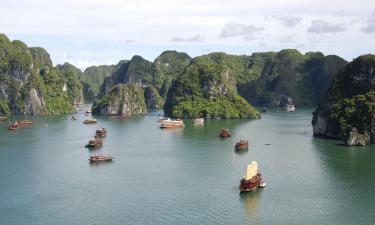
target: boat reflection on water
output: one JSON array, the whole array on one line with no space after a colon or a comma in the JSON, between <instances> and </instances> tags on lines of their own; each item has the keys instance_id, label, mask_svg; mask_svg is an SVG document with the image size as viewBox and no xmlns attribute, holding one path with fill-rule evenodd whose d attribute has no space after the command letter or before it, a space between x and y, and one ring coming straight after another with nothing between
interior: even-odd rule
<instances>
[{"instance_id":1,"label":"boat reflection on water","mask_svg":"<svg viewBox=\"0 0 375 225\"><path fill-rule=\"evenodd\" d=\"M250 192L240 192L239 194L240 200L243 204L246 216L247 217L250 219L252 219L256 218L257 214L257 205L260 199L262 191L262 189L257 189L256 191Z\"/></svg>"}]
</instances>

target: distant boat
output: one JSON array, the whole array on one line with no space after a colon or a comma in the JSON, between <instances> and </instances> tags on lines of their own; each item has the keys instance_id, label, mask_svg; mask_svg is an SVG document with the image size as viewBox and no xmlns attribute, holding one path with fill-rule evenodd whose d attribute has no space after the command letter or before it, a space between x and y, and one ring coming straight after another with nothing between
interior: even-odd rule
<instances>
[{"instance_id":1,"label":"distant boat","mask_svg":"<svg viewBox=\"0 0 375 225\"><path fill-rule=\"evenodd\" d=\"M234 150L241 150L248 149L249 145L248 141L243 139L240 139L240 141L236 143L234 148L236 149Z\"/></svg>"},{"instance_id":2,"label":"distant boat","mask_svg":"<svg viewBox=\"0 0 375 225\"><path fill-rule=\"evenodd\" d=\"M192 120L193 124L198 125L204 124L204 118L202 117L200 118L193 118Z\"/></svg>"},{"instance_id":3,"label":"distant boat","mask_svg":"<svg viewBox=\"0 0 375 225\"><path fill-rule=\"evenodd\" d=\"M231 134L229 130L230 129L223 128L220 133L219 136L222 138L226 138L231 136Z\"/></svg>"},{"instance_id":4,"label":"distant boat","mask_svg":"<svg viewBox=\"0 0 375 225\"><path fill-rule=\"evenodd\" d=\"M77 120L76 116L72 116L71 119L72 120Z\"/></svg>"},{"instance_id":5,"label":"distant boat","mask_svg":"<svg viewBox=\"0 0 375 225\"><path fill-rule=\"evenodd\" d=\"M295 110L295 106L291 104L287 104L287 106L285 108L286 111L289 112L294 112Z\"/></svg>"},{"instance_id":6,"label":"distant boat","mask_svg":"<svg viewBox=\"0 0 375 225\"><path fill-rule=\"evenodd\" d=\"M97 122L97 120L93 118L89 119L87 119L82 122L85 124L96 124Z\"/></svg>"},{"instance_id":7,"label":"distant boat","mask_svg":"<svg viewBox=\"0 0 375 225\"><path fill-rule=\"evenodd\" d=\"M102 146L102 140L98 138L93 139L89 140L89 143L84 147L89 148L98 148Z\"/></svg>"},{"instance_id":8,"label":"distant boat","mask_svg":"<svg viewBox=\"0 0 375 225\"><path fill-rule=\"evenodd\" d=\"M33 121L31 120L25 119L21 119L23 120L19 120L17 121L19 125L32 125L33 123Z\"/></svg>"},{"instance_id":9,"label":"distant boat","mask_svg":"<svg viewBox=\"0 0 375 225\"><path fill-rule=\"evenodd\" d=\"M181 128L185 127L184 123L181 119L177 119L175 120L167 118L169 119L161 121L160 128L164 129L169 128Z\"/></svg>"},{"instance_id":10,"label":"distant boat","mask_svg":"<svg viewBox=\"0 0 375 225\"><path fill-rule=\"evenodd\" d=\"M113 157L109 155L92 155L94 156L90 156L89 161L93 163L96 162L112 161Z\"/></svg>"},{"instance_id":11,"label":"distant boat","mask_svg":"<svg viewBox=\"0 0 375 225\"><path fill-rule=\"evenodd\" d=\"M0 122L4 121L8 118L6 117L2 117L1 115L0 120Z\"/></svg>"},{"instance_id":12,"label":"distant boat","mask_svg":"<svg viewBox=\"0 0 375 225\"><path fill-rule=\"evenodd\" d=\"M239 188L241 192L254 190L259 187L265 187L265 183L263 183L262 178L262 176L258 169L258 164L256 161L252 161L247 167L246 174L242 180L241 179Z\"/></svg>"},{"instance_id":13,"label":"distant boat","mask_svg":"<svg viewBox=\"0 0 375 225\"><path fill-rule=\"evenodd\" d=\"M101 128L96 130L95 138L101 138L106 137L107 133L107 130L105 128Z\"/></svg>"},{"instance_id":14,"label":"distant boat","mask_svg":"<svg viewBox=\"0 0 375 225\"><path fill-rule=\"evenodd\" d=\"M17 121L14 122L8 126L8 129L12 131L13 130L17 130L19 127L19 125Z\"/></svg>"},{"instance_id":15,"label":"distant boat","mask_svg":"<svg viewBox=\"0 0 375 225\"><path fill-rule=\"evenodd\" d=\"M262 109L263 114L264 113L268 111L269 110L265 107L263 108Z\"/></svg>"},{"instance_id":16,"label":"distant boat","mask_svg":"<svg viewBox=\"0 0 375 225\"><path fill-rule=\"evenodd\" d=\"M88 110L84 113L88 114L92 112L91 110Z\"/></svg>"}]
</instances>

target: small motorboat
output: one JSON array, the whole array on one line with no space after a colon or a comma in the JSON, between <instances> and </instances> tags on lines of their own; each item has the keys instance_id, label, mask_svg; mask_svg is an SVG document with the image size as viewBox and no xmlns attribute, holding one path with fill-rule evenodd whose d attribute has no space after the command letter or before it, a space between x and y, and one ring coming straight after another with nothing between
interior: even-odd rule
<instances>
[{"instance_id":1,"label":"small motorboat","mask_svg":"<svg viewBox=\"0 0 375 225\"><path fill-rule=\"evenodd\" d=\"M223 128L220 133L219 135L222 139L223 138L231 137L231 133L230 133L229 129Z\"/></svg>"},{"instance_id":2,"label":"small motorboat","mask_svg":"<svg viewBox=\"0 0 375 225\"><path fill-rule=\"evenodd\" d=\"M92 155L91 157L90 155L89 161L92 163L97 162L101 162L112 161L113 157L109 155Z\"/></svg>"},{"instance_id":3,"label":"small motorboat","mask_svg":"<svg viewBox=\"0 0 375 225\"><path fill-rule=\"evenodd\" d=\"M17 121L14 122L8 126L8 129L12 131L15 130L17 130L19 127L19 125Z\"/></svg>"},{"instance_id":4,"label":"small motorboat","mask_svg":"<svg viewBox=\"0 0 375 225\"><path fill-rule=\"evenodd\" d=\"M96 124L97 122L97 120L93 118L89 119L87 119L82 122L85 124Z\"/></svg>"},{"instance_id":5,"label":"small motorboat","mask_svg":"<svg viewBox=\"0 0 375 225\"><path fill-rule=\"evenodd\" d=\"M265 188L267 184L268 183L262 182L259 184L259 188Z\"/></svg>"},{"instance_id":6,"label":"small motorboat","mask_svg":"<svg viewBox=\"0 0 375 225\"><path fill-rule=\"evenodd\" d=\"M234 150L243 150L248 149L249 145L248 141L243 139L240 139L240 141L236 143L234 148L236 149Z\"/></svg>"},{"instance_id":7,"label":"small motorboat","mask_svg":"<svg viewBox=\"0 0 375 225\"><path fill-rule=\"evenodd\" d=\"M193 118L192 120L193 124L197 125L201 125L204 124L204 118L202 117L200 118Z\"/></svg>"},{"instance_id":8,"label":"small motorboat","mask_svg":"<svg viewBox=\"0 0 375 225\"><path fill-rule=\"evenodd\" d=\"M84 146L87 148L97 148L101 147L103 143L101 139L97 138L89 140L88 144Z\"/></svg>"},{"instance_id":9,"label":"small motorboat","mask_svg":"<svg viewBox=\"0 0 375 225\"><path fill-rule=\"evenodd\" d=\"M102 138L106 137L107 134L107 130L105 128L101 128L96 130L95 138Z\"/></svg>"}]
</instances>

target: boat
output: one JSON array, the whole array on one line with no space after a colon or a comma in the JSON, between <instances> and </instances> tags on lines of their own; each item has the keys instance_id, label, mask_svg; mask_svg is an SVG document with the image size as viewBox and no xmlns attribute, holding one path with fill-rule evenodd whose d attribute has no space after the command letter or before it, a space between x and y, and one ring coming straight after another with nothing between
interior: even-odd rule
<instances>
[{"instance_id":1,"label":"boat","mask_svg":"<svg viewBox=\"0 0 375 225\"><path fill-rule=\"evenodd\" d=\"M17 121L19 125L32 125L33 123L33 121L31 120L25 119L21 119L23 120L19 120Z\"/></svg>"},{"instance_id":2,"label":"boat","mask_svg":"<svg viewBox=\"0 0 375 225\"><path fill-rule=\"evenodd\" d=\"M0 116L0 122L5 121L7 118L8 117L4 117Z\"/></svg>"},{"instance_id":3,"label":"boat","mask_svg":"<svg viewBox=\"0 0 375 225\"><path fill-rule=\"evenodd\" d=\"M84 147L88 148L98 148L102 146L102 140L98 138L93 139L89 140L88 144Z\"/></svg>"},{"instance_id":4,"label":"boat","mask_svg":"<svg viewBox=\"0 0 375 225\"><path fill-rule=\"evenodd\" d=\"M294 112L295 110L295 106L291 104L287 104L285 108L286 111L289 112Z\"/></svg>"},{"instance_id":5,"label":"boat","mask_svg":"<svg viewBox=\"0 0 375 225\"><path fill-rule=\"evenodd\" d=\"M71 119L72 120L77 120L76 116L72 116Z\"/></svg>"},{"instance_id":6,"label":"boat","mask_svg":"<svg viewBox=\"0 0 375 225\"><path fill-rule=\"evenodd\" d=\"M96 124L97 122L97 120L93 118L89 119L87 119L82 122L85 124Z\"/></svg>"},{"instance_id":7,"label":"boat","mask_svg":"<svg viewBox=\"0 0 375 225\"><path fill-rule=\"evenodd\" d=\"M257 161L252 161L247 167L246 174L242 180L240 182L239 188L241 192L250 191L254 190L261 186L264 187L265 187L265 183L263 183L262 176L259 170L258 169L258 165Z\"/></svg>"},{"instance_id":8,"label":"boat","mask_svg":"<svg viewBox=\"0 0 375 225\"><path fill-rule=\"evenodd\" d=\"M226 138L231 136L231 134L229 130L230 129L223 128L220 133L220 137L222 138Z\"/></svg>"},{"instance_id":9,"label":"boat","mask_svg":"<svg viewBox=\"0 0 375 225\"><path fill-rule=\"evenodd\" d=\"M200 118L193 118L192 120L193 124L200 125L204 123L204 118L202 117Z\"/></svg>"},{"instance_id":10,"label":"boat","mask_svg":"<svg viewBox=\"0 0 375 225\"><path fill-rule=\"evenodd\" d=\"M14 122L8 126L8 129L11 130L17 130L19 127L19 125L17 121Z\"/></svg>"},{"instance_id":11,"label":"boat","mask_svg":"<svg viewBox=\"0 0 375 225\"><path fill-rule=\"evenodd\" d=\"M96 130L95 138L101 138L106 137L107 133L107 130L105 128L101 128Z\"/></svg>"},{"instance_id":12,"label":"boat","mask_svg":"<svg viewBox=\"0 0 375 225\"><path fill-rule=\"evenodd\" d=\"M235 144L235 150L241 150L248 149L249 145L248 141L243 139L239 139L241 140Z\"/></svg>"},{"instance_id":13,"label":"boat","mask_svg":"<svg viewBox=\"0 0 375 225\"><path fill-rule=\"evenodd\" d=\"M161 121L160 128L164 129L169 128L181 128L185 127L184 123L181 119L177 119L175 120L167 118L169 119Z\"/></svg>"},{"instance_id":14,"label":"boat","mask_svg":"<svg viewBox=\"0 0 375 225\"><path fill-rule=\"evenodd\" d=\"M262 110L263 113L265 113L269 110L265 107L263 107Z\"/></svg>"},{"instance_id":15,"label":"boat","mask_svg":"<svg viewBox=\"0 0 375 225\"><path fill-rule=\"evenodd\" d=\"M90 155L89 161L93 163L94 162L99 162L112 161L113 157L109 155L92 155L91 157Z\"/></svg>"},{"instance_id":16,"label":"boat","mask_svg":"<svg viewBox=\"0 0 375 225\"><path fill-rule=\"evenodd\" d=\"M92 112L91 110L88 110L84 113L88 114Z\"/></svg>"}]
</instances>

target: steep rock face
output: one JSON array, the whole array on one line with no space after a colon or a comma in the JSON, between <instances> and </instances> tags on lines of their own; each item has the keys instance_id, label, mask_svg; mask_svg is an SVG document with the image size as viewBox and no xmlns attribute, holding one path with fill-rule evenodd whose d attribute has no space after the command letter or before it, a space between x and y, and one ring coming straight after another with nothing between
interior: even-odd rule
<instances>
[{"instance_id":1,"label":"steep rock face","mask_svg":"<svg viewBox=\"0 0 375 225\"><path fill-rule=\"evenodd\" d=\"M128 62L129 61L123 60L114 65L105 65L93 66L86 68L82 74L80 76L80 80L90 86L91 90L94 95L98 95L100 90L100 88L103 84L105 78L109 77L117 70L118 70L121 65Z\"/></svg>"},{"instance_id":2,"label":"steep rock face","mask_svg":"<svg viewBox=\"0 0 375 225\"><path fill-rule=\"evenodd\" d=\"M194 60L180 77L174 81L168 93L168 97L164 106L164 111L167 116L180 118L188 116L192 118L196 117L217 118L260 118L260 113L251 106L248 102L237 94L234 76L230 68L226 65L213 63L203 58L198 58Z\"/></svg>"},{"instance_id":3,"label":"steep rock face","mask_svg":"<svg viewBox=\"0 0 375 225\"><path fill-rule=\"evenodd\" d=\"M159 94L156 88L150 85L144 89L144 92L145 102L148 109L162 109L162 108L164 104L164 100Z\"/></svg>"},{"instance_id":4,"label":"steep rock face","mask_svg":"<svg viewBox=\"0 0 375 225\"><path fill-rule=\"evenodd\" d=\"M18 40L10 41L4 34L0 34L0 113L13 114L34 114L57 113L66 113L72 111L74 102L80 102L81 97L80 90L80 84L76 83L79 78L72 76L68 76L53 65L48 53L43 49L38 47L30 48L22 42ZM65 83L67 84L67 88L66 93L62 90Z\"/></svg>"},{"instance_id":5,"label":"steep rock face","mask_svg":"<svg viewBox=\"0 0 375 225\"><path fill-rule=\"evenodd\" d=\"M332 84L324 99L319 105L315 112L312 122L314 135L338 139L351 140L347 143L356 143L355 139L364 135L370 138L371 143L375 142L374 136L375 132L375 55L363 55L354 60L346 66L336 75ZM361 144L366 142L360 141ZM355 127L355 132L352 131Z\"/></svg>"},{"instance_id":6,"label":"steep rock face","mask_svg":"<svg viewBox=\"0 0 375 225\"><path fill-rule=\"evenodd\" d=\"M125 117L129 117L135 115L142 115L147 113L147 109L145 104L143 88L138 85L134 84L118 84L111 88L108 94L100 99L95 101L93 105L92 111L94 115L119 116Z\"/></svg>"}]
</instances>

